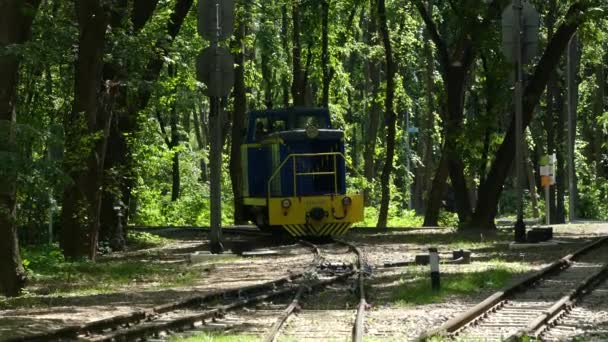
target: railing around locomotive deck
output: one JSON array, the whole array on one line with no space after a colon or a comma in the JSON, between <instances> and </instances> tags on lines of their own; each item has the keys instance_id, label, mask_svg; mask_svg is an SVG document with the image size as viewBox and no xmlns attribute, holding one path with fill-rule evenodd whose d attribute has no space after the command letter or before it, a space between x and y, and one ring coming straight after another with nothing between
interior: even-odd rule
<instances>
[{"instance_id":1,"label":"railing around locomotive deck","mask_svg":"<svg viewBox=\"0 0 608 342\"><path fill-rule=\"evenodd\" d=\"M326 152L324 153L313 153L295 154L291 154L282 162L269 179L267 187L267 196L268 198L272 197L271 192L272 183L279 174L288 161L292 159L293 175L293 197L297 197L297 178L304 176L327 176L334 175L334 193L337 194L338 192L337 157L341 157L346 162L346 158L341 152ZM297 158L313 158L316 157L333 157L333 171L303 172L297 172Z\"/></svg>"}]
</instances>

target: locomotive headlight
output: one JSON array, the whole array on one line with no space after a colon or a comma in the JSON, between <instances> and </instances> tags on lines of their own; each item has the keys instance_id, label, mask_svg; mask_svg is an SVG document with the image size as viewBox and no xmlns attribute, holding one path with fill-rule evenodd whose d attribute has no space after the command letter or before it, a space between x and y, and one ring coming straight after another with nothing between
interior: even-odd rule
<instances>
[{"instance_id":1,"label":"locomotive headlight","mask_svg":"<svg viewBox=\"0 0 608 342\"><path fill-rule=\"evenodd\" d=\"M352 205L352 199L349 197L344 197L342 201L343 206L348 206Z\"/></svg>"},{"instance_id":2,"label":"locomotive headlight","mask_svg":"<svg viewBox=\"0 0 608 342\"><path fill-rule=\"evenodd\" d=\"M289 199L285 199L281 201L282 208L286 209L290 208L292 203L291 202Z\"/></svg>"}]
</instances>

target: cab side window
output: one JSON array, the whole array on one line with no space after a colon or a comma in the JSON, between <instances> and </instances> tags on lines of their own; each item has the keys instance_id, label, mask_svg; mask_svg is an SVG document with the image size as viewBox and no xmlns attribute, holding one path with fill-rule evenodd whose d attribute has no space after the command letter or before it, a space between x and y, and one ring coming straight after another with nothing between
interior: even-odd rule
<instances>
[{"instance_id":1,"label":"cab side window","mask_svg":"<svg viewBox=\"0 0 608 342\"><path fill-rule=\"evenodd\" d=\"M259 141L263 140L268 133L268 119L266 118L256 118L255 129L254 141Z\"/></svg>"}]
</instances>

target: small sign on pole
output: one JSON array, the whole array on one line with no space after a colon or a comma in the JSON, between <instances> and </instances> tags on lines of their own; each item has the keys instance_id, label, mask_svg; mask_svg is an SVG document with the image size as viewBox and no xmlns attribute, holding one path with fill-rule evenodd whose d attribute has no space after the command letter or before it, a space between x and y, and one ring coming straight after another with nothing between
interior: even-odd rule
<instances>
[{"instance_id":1,"label":"small sign on pole","mask_svg":"<svg viewBox=\"0 0 608 342\"><path fill-rule=\"evenodd\" d=\"M234 0L199 0L197 9L199 18L198 23L198 32L205 40L214 41L229 39L234 30L234 15L235 5Z\"/></svg>"}]
</instances>

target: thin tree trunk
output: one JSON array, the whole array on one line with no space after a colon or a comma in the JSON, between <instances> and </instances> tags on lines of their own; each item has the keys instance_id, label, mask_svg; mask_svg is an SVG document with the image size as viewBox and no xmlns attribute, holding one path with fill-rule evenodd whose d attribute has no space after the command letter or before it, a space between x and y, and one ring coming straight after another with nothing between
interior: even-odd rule
<instances>
[{"instance_id":1,"label":"thin tree trunk","mask_svg":"<svg viewBox=\"0 0 608 342\"><path fill-rule=\"evenodd\" d=\"M441 207L441 201L446 190L447 185L446 181L449 173L448 164L448 158L446 154L442 153L440 162L438 166L436 174L433 180L428 198L423 227L435 227L439 225L438 220Z\"/></svg>"},{"instance_id":2,"label":"thin tree trunk","mask_svg":"<svg viewBox=\"0 0 608 342\"><path fill-rule=\"evenodd\" d=\"M380 124L381 110L380 102L376 101L380 90L381 72L378 61L372 60L370 56L366 64L367 77L366 78L366 89L367 95L371 100L371 104L369 108L369 116L366 122L364 132L365 139L364 142L364 176L369 184L373 183L376 177L376 162L375 158L378 133ZM376 42L373 39L377 32L376 13L376 0L370 0L370 10L366 35L366 39L369 46L375 46ZM371 194L368 187L365 190L365 196L366 205L371 205Z\"/></svg>"},{"instance_id":3,"label":"thin tree trunk","mask_svg":"<svg viewBox=\"0 0 608 342\"><path fill-rule=\"evenodd\" d=\"M556 189L557 195L555 223L560 224L565 223L565 196L567 185L565 161L566 155L566 147L565 122L567 118L566 108L564 104L564 99L563 92L560 91L556 100L558 114L558 118L555 122L555 128L557 140L557 144L556 153L557 157L556 176Z\"/></svg>"},{"instance_id":4,"label":"thin tree trunk","mask_svg":"<svg viewBox=\"0 0 608 342\"><path fill-rule=\"evenodd\" d=\"M602 128L597 126L597 119L604 114L606 90L605 89L606 85L605 68L604 64L600 64L595 65L596 83L596 88L597 86L596 95L594 101L594 113L593 118L594 122L591 126L592 133L591 131L592 138L591 147L592 151L590 154L592 157L592 163L596 171L597 179L597 183L603 182L602 178L606 178L608 175L605 163L602 159L602 144L606 141Z\"/></svg>"},{"instance_id":5,"label":"thin tree trunk","mask_svg":"<svg viewBox=\"0 0 608 342\"><path fill-rule=\"evenodd\" d=\"M61 246L65 256L72 259L87 255L92 261L96 257L101 201L101 189L103 178L103 163L111 118L103 116L110 113L100 108L107 104L102 93L103 60L107 26L109 22L109 12L99 0L92 0L85 2L76 2L76 10L80 32L78 58L76 62L73 110L64 121L64 128L66 132L66 151L67 157L64 162L64 170L70 177L73 182L65 187L61 219L62 232L61 237ZM93 135L100 135L97 139L83 150L82 142L92 139ZM82 164L86 164L86 169L82 171Z\"/></svg>"},{"instance_id":6,"label":"thin tree trunk","mask_svg":"<svg viewBox=\"0 0 608 342\"><path fill-rule=\"evenodd\" d=\"M108 142L109 148L106 152L106 157L104 163L105 175L112 175L104 180L108 186L103 192L100 217L100 239L110 242L110 247L115 251L120 251L126 249L126 235L124 229L128 222L128 199L123 195L114 191L108 191L108 189L119 189L125 187L125 178L130 178L131 172L127 165L122 164L122 157L128 154L127 136L122 132L133 132L136 125L136 119L128 115L127 104L128 90L126 84L128 73L121 64L128 64L128 60L120 62L114 60L110 62L105 62L103 80L111 80L113 84L119 84L116 96L116 108L113 113ZM131 21L133 25L132 35L137 35L144 26L151 18L158 1L136 0L131 15ZM121 0L112 15L111 24L114 29L124 30L128 5L126 0ZM121 215L120 217L114 207L120 207Z\"/></svg>"},{"instance_id":7,"label":"thin tree trunk","mask_svg":"<svg viewBox=\"0 0 608 342\"><path fill-rule=\"evenodd\" d=\"M152 89L149 85L157 81L164 64L164 59L169 52L167 44L171 44L180 31L183 23L192 6L193 0L177 0L166 23L166 35L157 40L153 49L155 55L147 63L143 73L141 86L133 90L132 99L126 108L118 108L116 112L125 114L119 118L119 124L120 136L124 149L116 149L114 164L123 166L119 175L123 180L120 186L120 195L127 209L131 208L132 189L136 186L135 162L126 138L135 134L139 129L137 114L146 108L152 93ZM158 0L136 0L134 4L134 11L132 17L134 31L139 32L149 20L156 7ZM127 225L130 214L127 210L124 216L123 227Z\"/></svg>"},{"instance_id":8,"label":"thin tree trunk","mask_svg":"<svg viewBox=\"0 0 608 342\"><path fill-rule=\"evenodd\" d=\"M387 132L386 143L386 157L381 177L381 184L382 196L377 225L378 229L387 225L388 212L390 201L390 176L392 172L395 148L396 122L396 116L394 112L394 101L396 67L393 60L392 48L385 4L385 0L377 0L378 12L378 21L379 29L384 48L386 71L385 119Z\"/></svg>"},{"instance_id":9,"label":"thin tree trunk","mask_svg":"<svg viewBox=\"0 0 608 342\"><path fill-rule=\"evenodd\" d=\"M536 190L536 185L534 173L534 165L532 160L530 157L530 153L527 144L526 145L523 150L524 158L525 162L524 163L525 170L528 182L528 187L532 204L532 210L534 218L540 218L540 213L538 203L538 194Z\"/></svg>"},{"instance_id":10,"label":"thin tree trunk","mask_svg":"<svg viewBox=\"0 0 608 342\"><path fill-rule=\"evenodd\" d=\"M305 77L304 72L302 69L302 58L301 31L301 25L300 12L302 8L299 0L293 0L292 9L292 37L293 41L292 54L292 65L293 79L291 91L294 104L294 106L305 106Z\"/></svg>"},{"instance_id":11,"label":"thin tree trunk","mask_svg":"<svg viewBox=\"0 0 608 342\"><path fill-rule=\"evenodd\" d=\"M330 72L329 59L329 20L330 0L322 0L321 4L322 28L322 51L321 58L322 76L323 82L322 107L329 108L329 98L331 78Z\"/></svg>"},{"instance_id":12,"label":"thin tree trunk","mask_svg":"<svg viewBox=\"0 0 608 342\"><path fill-rule=\"evenodd\" d=\"M172 107L170 119L171 139L169 148L173 150L172 167L172 203L178 200L180 196L181 190L180 160L180 152L176 150L179 147L180 143L178 123L177 103L174 103ZM173 66L174 71L172 76L175 77L177 76L177 72L175 70L175 66ZM177 88L175 91L177 95Z\"/></svg>"},{"instance_id":13,"label":"thin tree trunk","mask_svg":"<svg viewBox=\"0 0 608 342\"><path fill-rule=\"evenodd\" d=\"M247 13L249 9L247 5L243 5L245 13L238 20L233 43L233 51L236 50L235 57L236 68L235 69L235 83L233 95L234 99L234 106L232 126L230 161L230 174L234 199L234 223L238 225L247 223L245 216L243 200L243 180L241 152L241 146L243 142L243 134L245 118L247 109L246 96L245 73L245 47L244 40L246 36L248 28L247 27L248 17ZM271 92L268 97L272 98ZM271 88L267 86L267 91ZM270 107L272 105L270 99Z\"/></svg>"},{"instance_id":14,"label":"thin tree trunk","mask_svg":"<svg viewBox=\"0 0 608 342\"><path fill-rule=\"evenodd\" d=\"M289 62L290 58L289 41L288 35L289 29L288 10L286 5L281 6L281 23L282 21L281 30L281 36L282 46L286 57ZM289 83L287 77L284 77L282 82L283 94L283 104L284 108L289 107L290 94Z\"/></svg>"},{"instance_id":15,"label":"thin tree trunk","mask_svg":"<svg viewBox=\"0 0 608 342\"><path fill-rule=\"evenodd\" d=\"M421 120L422 124L420 135L421 140L419 149L422 156L422 164L417 168L416 195L417 200L416 211L420 214L424 214L426 210L424 202L424 198L429 196L432 183L432 173L434 168L433 161L433 136L435 103L434 100L434 81L433 76L435 71L434 64L435 63L431 44L431 39L427 30L423 36L425 37L424 50L426 68L425 73L425 88L426 112ZM428 0L427 5L427 10L432 17L434 0Z\"/></svg>"},{"instance_id":16,"label":"thin tree trunk","mask_svg":"<svg viewBox=\"0 0 608 342\"><path fill-rule=\"evenodd\" d=\"M16 208L17 173L14 167L18 161L15 124L17 119L16 107L17 103L17 91L20 59L17 55L2 53L0 57L0 294L7 296L16 296L20 294L27 279L20 255L17 231ZM40 4L39 0L20 1L16 0L0 1L0 50L11 44L22 44L30 38L31 25Z\"/></svg>"},{"instance_id":17,"label":"thin tree trunk","mask_svg":"<svg viewBox=\"0 0 608 342\"><path fill-rule=\"evenodd\" d=\"M206 129L202 126L205 125L204 114L203 109L200 109L200 111L193 113L193 119L195 131L195 134L199 150L208 150L207 138ZM205 158L201 158L200 163L201 173L201 177L200 181L204 183L208 181L208 170L207 163Z\"/></svg>"}]
</instances>

